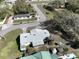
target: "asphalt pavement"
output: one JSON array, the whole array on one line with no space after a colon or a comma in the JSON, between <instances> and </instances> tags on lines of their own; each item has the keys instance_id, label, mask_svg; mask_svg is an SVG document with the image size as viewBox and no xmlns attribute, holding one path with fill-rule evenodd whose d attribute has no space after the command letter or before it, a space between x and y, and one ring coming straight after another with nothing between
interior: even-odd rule
<instances>
[{"instance_id":1,"label":"asphalt pavement","mask_svg":"<svg viewBox=\"0 0 79 59\"><path fill-rule=\"evenodd\" d=\"M37 20L38 22L42 22L46 21L46 17L38 7L37 4L31 4L33 8L37 13L37 16L39 16Z\"/></svg>"},{"instance_id":2,"label":"asphalt pavement","mask_svg":"<svg viewBox=\"0 0 79 59\"><path fill-rule=\"evenodd\" d=\"M24 24L16 25L12 25L8 28L4 30L1 30L0 32L0 36L3 36L7 33L13 30L18 29L22 29L24 33L25 30L23 30L29 28L27 27L39 26L39 23L30 23L28 24Z\"/></svg>"}]
</instances>

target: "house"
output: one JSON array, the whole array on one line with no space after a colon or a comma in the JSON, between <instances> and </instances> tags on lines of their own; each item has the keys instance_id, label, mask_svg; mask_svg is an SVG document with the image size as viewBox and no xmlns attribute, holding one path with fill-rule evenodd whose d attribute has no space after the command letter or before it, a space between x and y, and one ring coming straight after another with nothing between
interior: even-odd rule
<instances>
[{"instance_id":1,"label":"house","mask_svg":"<svg viewBox=\"0 0 79 59\"><path fill-rule=\"evenodd\" d=\"M14 4L16 0L5 0L5 3L10 4Z\"/></svg>"},{"instance_id":2,"label":"house","mask_svg":"<svg viewBox=\"0 0 79 59\"><path fill-rule=\"evenodd\" d=\"M28 14L17 14L19 15L14 15L13 18L13 20L18 20L27 19L31 19L32 17L32 15Z\"/></svg>"},{"instance_id":3,"label":"house","mask_svg":"<svg viewBox=\"0 0 79 59\"><path fill-rule=\"evenodd\" d=\"M5 3L12 4L14 4L16 0L5 0ZM36 2L41 1L50 1L48 0L25 0L26 2L31 1L38 1Z\"/></svg>"},{"instance_id":4,"label":"house","mask_svg":"<svg viewBox=\"0 0 79 59\"><path fill-rule=\"evenodd\" d=\"M28 56L19 58L22 59L58 59L58 56L55 54L50 54L49 51L43 51L39 52L35 54Z\"/></svg>"},{"instance_id":5,"label":"house","mask_svg":"<svg viewBox=\"0 0 79 59\"><path fill-rule=\"evenodd\" d=\"M59 58L64 59L78 59L74 53L70 53L72 54L65 54L64 56L60 56Z\"/></svg>"},{"instance_id":6,"label":"house","mask_svg":"<svg viewBox=\"0 0 79 59\"><path fill-rule=\"evenodd\" d=\"M44 44L44 40L45 38L50 36L50 34L48 30L37 29L33 29L29 32L31 33L24 33L20 35L20 49L21 51L26 50L26 46L27 46L32 43L33 47L36 47Z\"/></svg>"}]
</instances>

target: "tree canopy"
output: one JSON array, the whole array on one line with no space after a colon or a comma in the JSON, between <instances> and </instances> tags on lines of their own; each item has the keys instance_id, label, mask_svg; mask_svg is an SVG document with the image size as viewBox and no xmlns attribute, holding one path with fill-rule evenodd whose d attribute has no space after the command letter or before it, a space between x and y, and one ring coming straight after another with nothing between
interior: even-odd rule
<instances>
[{"instance_id":1,"label":"tree canopy","mask_svg":"<svg viewBox=\"0 0 79 59\"><path fill-rule=\"evenodd\" d=\"M5 0L0 0L0 3L3 1Z\"/></svg>"},{"instance_id":2,"label":"tree canopy","mask_svg":"<svg viewBox=\"0 0 79 59\"><path fill-rule=\"evenodd\" d=\"M11 9L10 9L6 7L7 8L0 8L0 18L1 22L6 16L9 16L13 14Z\"/></svg>"},{"instance_id":3,"label":"tree canopy","mask_svg":"<svg viewBox=\"0 0 79 59\"><path fill-rule=\"evenodd\" d=\"M79 15L75 14L74 13L67 10L62 11L58 12L57 12L55 16L54 14L54 19L48 21L44 23L46 27L47 26L49 27L45 28L52 32L53 30L60 31L62 34L62 38L63 38L68 41L71 42L75 43L78 42L79 42L79 36L78 38L79 32ZM78 44L74 44L75 46ZM79 47L78 45L77 47ZM48 26L49 25L51 26Z\"/></svg>"},{"instance_id":4,"label":"tree canopy","mask_svg":"<svg viewBox=\"0 0 79 59\"><path fill-rule=\"evenodd\" d=\"M21 14L28 13L33 11L31 5L28 4L24 1L26 0L17 0L13 6L13 7L14 14Z\"/></svg>"}]
</instances>

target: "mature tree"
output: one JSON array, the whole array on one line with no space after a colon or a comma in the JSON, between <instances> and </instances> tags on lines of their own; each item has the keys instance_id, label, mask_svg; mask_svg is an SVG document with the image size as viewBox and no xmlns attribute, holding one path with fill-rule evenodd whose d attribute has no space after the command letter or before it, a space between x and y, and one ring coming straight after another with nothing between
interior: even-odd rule
<instances>
[{"instance_id":1,"label":"mature tree","mask_svg":"<svg viewBox=\"0 0 79 59\"><path fill-rule=\"evenodd\" d=\"M51 2L49 4L47 4L53 8L60 8L60 7L65 5L65 0L56 0Z\"/></svg>"},{"instance_id":2,"label":"mature tree","mask_svg":"<svg viewBox=\"0 0 79 59\"><path fill-rule=\"evenodd\" d=\"M44 5L43 7L50 11L52 11L56 8L59 8L61 4L62 3L58 0L54 0L56 1L53 1L49 3L47 4L49 5Z\"/></svg>"},{"instance_id":3,"label":"mature tree","mask_svg":"<svg viewBox=\"0 0 79 59\"><path fill-rule=\"evenodd\" d=\"M31 5L28 4L24 1L26 0L18 0L14 3L16 4L13 6L14 13L17 14L21 14L28 13L32 11L32 9Z\"/></svg>"},{"instance_id":4,"label":"mature tree","mask_svg":"<svg viewBox=\"0 0 79 59\"><path fill-rule=\"evenodd\" d=\"M3 1L5 0L0 0L0 3Z\"/></svg>"},{"instance_id":5,"label":"mature tree","mask_svg":"<svg viewBox=\"0 0 79 59\"><path fill-rule=\"evenodd\" d=\"M79 15L79 4L78 3L68 2L66 3L65 4L65 8L69 10L75 12L73 13L78 13Z\"/></svg>"},{"instance_id":6,"label":"mature tree","mask_svg":"<svg viewBox=\"0 0 79 59\"><path fill-rule=\"evenodd\" d=\"M70 42L75 42L73 43L78 42L79 42L78 31L79 33L79 15L76 15L66 10L67 11L61 11L63 12L59 11L61 12L57 12L57 14L55 15L53 20L48 21L44 23L46 27L47 25L48 27L47 28L48 30L52 32L54 30L56 30L62 32L63 36L66 40ZM48 26L48 25L49 25L50 26Z\"/></svg>"},{"instance_id":7,"label":"mature tree","mask_svg":"<svg viewBox=\"0 0 79 59\"><path fill-rule=\"evenodd\" d=\"M13 15L12 14L12 10L6 7L7 8L0 8L0 20L2 20L7 16Z\"/></svg>"}]
</instances>

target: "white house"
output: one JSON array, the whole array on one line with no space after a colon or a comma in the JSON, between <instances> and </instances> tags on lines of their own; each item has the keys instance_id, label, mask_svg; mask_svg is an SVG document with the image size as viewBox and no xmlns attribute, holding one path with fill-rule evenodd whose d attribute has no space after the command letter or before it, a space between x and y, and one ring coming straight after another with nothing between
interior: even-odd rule
<instances>
[{"instance_id":1,"label":"white house","mask_svg":"<svg viewBox=\"0 0 79 59\"><path fill-rule=\"evenodd\" d=\"M31 19L32 17L32 15L28 14L17 14L19 15L14 15L13 18L13 20L18 20L27 19Z\"/></svg>"},{"instance_id":2,"label":"white house","mask_svg":"<svg viewBox=\"0 0 79 59\"><path fill-rule=\"evenodd\" d=\"M16 0L5 0L5 3L12 4L14 4Z\"/></svg>"},{"instance_id":3,"label":"white house","mask_svg":"<svg viewBox=\"0 0 79 59\"><path fill-rule=\"evenodd\" d=\"M29 2L34 1L38 1L36 2L41 1L54 1L52 0L25 0L26 2L31 1ZM9 3L14 4L16 0L5 0L6 3Z\"/></svg>"},{"instance_id":4,"label":"white house","mask_svg":"<svg viewBox=\"0 0 79 59\"><path fill-rule=\"evenodd\" d=\"M26 50L26 46L28 46L31 42L34 47L41 45L45 44L44 43L44 41L43 41L45 38L50 36L50 34L48 30L36 29L34 29L29 32L31 33L24 33L20 35L20 49L21 51Z\"/></svg>"}]
</instances>

